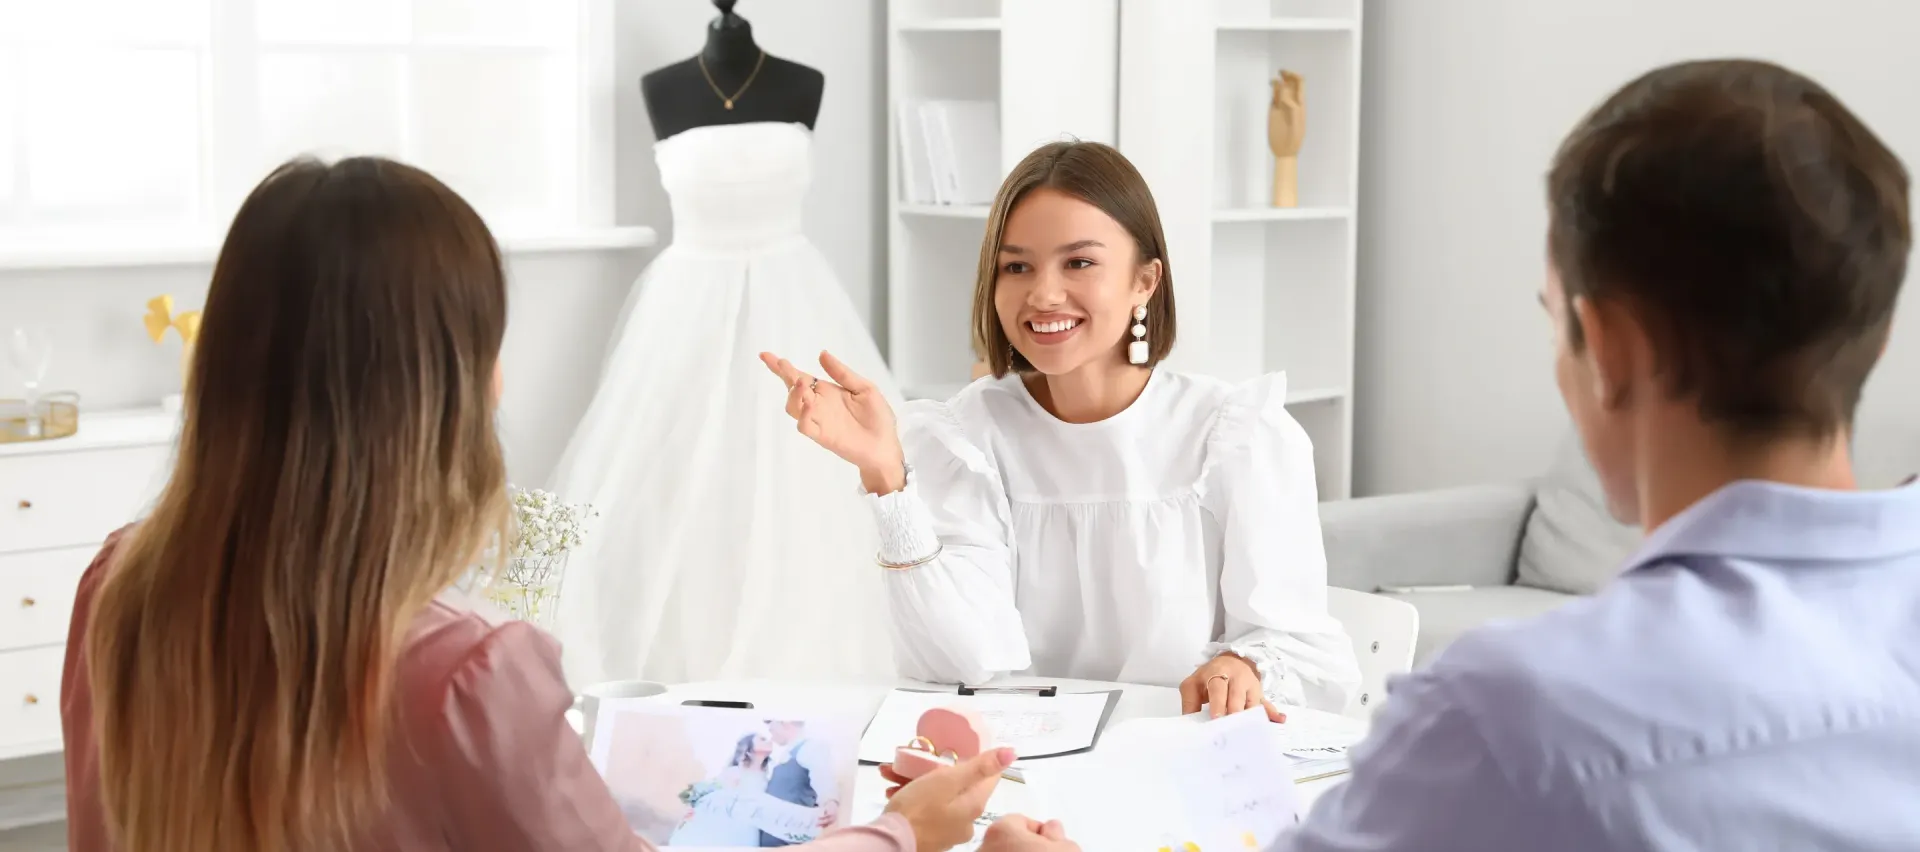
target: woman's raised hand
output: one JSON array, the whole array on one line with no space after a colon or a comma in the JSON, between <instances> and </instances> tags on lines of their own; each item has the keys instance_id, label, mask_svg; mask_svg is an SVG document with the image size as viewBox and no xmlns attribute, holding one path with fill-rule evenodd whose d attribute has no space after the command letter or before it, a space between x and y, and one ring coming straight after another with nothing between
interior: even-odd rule
<instances>
[{"instance_id":1,"label":"woman's raised hand","mask_svg":"<svg viewBox=\"0 0 1920 852\"><path fill-rule=\"evenodd\" d=\"M859 469L864 487L872 494L884 495L905 487L905 463L893 411L878 388L830 354L822 351L819 361L830 381L824 381L798 369L786 359L762 352L761 359L788 387L786 413L795 419L799 432Z\"/></svg>"}]
</instances>

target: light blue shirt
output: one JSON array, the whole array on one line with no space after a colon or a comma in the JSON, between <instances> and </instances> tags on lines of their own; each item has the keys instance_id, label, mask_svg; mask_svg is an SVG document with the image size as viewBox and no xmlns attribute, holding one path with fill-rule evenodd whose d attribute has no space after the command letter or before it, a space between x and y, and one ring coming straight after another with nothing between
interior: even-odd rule
<instances>
[{"instance_id":1,"label":"light blue shirt","mask_svg":"<svg viewBox=\"0 0 1920 852\"><path fill-rule=\"evenodd\" d=\"M1622 575L1601 592L1534 619L1488 626L1460 638L1425 670L1395 680L1369 740L1354 749L1352 779L1322 796L1301 826L1274 847L1299 852L1342 850L1920 850L1920 485L1879 492L1820 491L1745 481L1719 490L1654 531Z\"/></svg>"}]
</instances>

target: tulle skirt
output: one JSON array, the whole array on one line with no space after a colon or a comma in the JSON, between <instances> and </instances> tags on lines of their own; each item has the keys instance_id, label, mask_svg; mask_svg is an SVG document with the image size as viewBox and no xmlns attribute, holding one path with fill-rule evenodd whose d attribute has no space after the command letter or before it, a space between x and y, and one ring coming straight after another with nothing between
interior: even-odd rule
<instances>
[{"instance_id":1,"label":"tulle skirt","mask_svg":"<svg viewBox=\"0 0 1920 852\"><path fill-rule=\"evenodd\" d=\"M596 394L557 468L553 490L569 501L588 501L599 512L587 541L570 558L554 629L563 643L568 679L576 686L607 679L640 678L671 683L713 679L892 677L894 671L874 523L852 467L798 433L784 410L786 388L756 357L772 350L818 376L817 353L829 350L899 400L876 346L824 258L810 243L796 236L750 250L669 247L642 273L614 336Z\"/></svg>"}]
</instances>

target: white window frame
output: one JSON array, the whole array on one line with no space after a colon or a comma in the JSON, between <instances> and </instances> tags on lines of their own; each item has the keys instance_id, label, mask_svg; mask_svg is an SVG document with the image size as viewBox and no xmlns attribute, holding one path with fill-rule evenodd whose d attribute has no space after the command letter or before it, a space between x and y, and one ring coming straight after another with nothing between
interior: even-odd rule
<instances>
[{"instance_id":1,"label":"white window frame","mask_svg":"<svg viewBox=\"0 0 1920 852\"><path fill-rule=\"evenodd\" d=\"M413 56L440 50L493 50L534 53L555 52L553 46L477 43L352 45L327 40L308 45L264 44L258 33L255 0L210 0L210 34L206 44L155 39L72 39L72 43L90 46L200 50L201 102L196 190L186 221L137 230L80 223L39 228L0 224L0 270L17 269L210 263L234 207L263 175L256 171L262 126L253 80L262 51L307 50L328 55L366 51ZM572 62L574 131L567 179L551 222L495 230L507 250L521 252L617 249L648 245L654 237L648 229L614 225L615 131L614 0L577 0L573 39ZM22 144L27 130L23 120L17 131L14 180L21 187L31 165ZM410 80L405 74L400 81L403 144L416 115L408 106Z\"/></svg>"}]
</instances>

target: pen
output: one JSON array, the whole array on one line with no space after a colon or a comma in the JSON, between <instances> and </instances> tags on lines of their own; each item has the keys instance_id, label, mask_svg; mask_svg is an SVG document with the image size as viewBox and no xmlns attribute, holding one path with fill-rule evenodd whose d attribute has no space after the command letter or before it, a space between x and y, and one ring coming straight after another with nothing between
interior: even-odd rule
<instances>
[{"instance_id":1,"label":"pen","mask_svg":"<svg viewBox=\"0 0 1920 852\"><path fill-rule=\"evenodd\" d=\"M1346 774L1350 772L1350 768L1343 768L1297 779L1293 782L1297 784L1302 784L1334 777Z\"/></svg>"}]
</instances>

